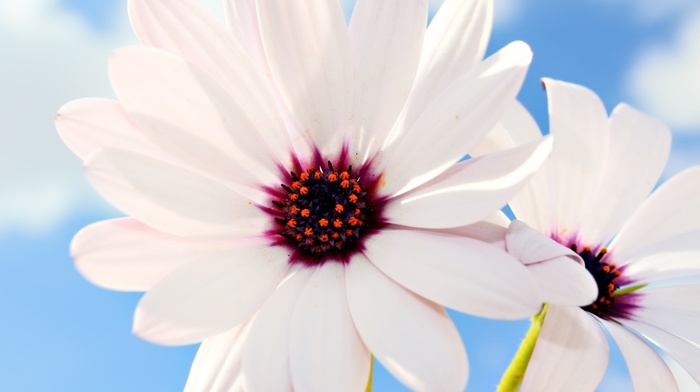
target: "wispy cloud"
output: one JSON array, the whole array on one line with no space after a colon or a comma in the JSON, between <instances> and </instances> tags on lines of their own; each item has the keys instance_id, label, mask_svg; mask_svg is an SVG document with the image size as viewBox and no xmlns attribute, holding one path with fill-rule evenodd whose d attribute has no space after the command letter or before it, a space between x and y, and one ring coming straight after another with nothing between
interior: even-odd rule
<instances>
[{"instance_id":1,"label":"wispy cloud","mask_svg":"<svg viewBox=\"0 0 700 392\"><path fill-rule=\"evenodd\" d=\"M685 17L679 26L670 44L660 43L652 43L642 48L634 62L627 79L626 88L636 102L644 109L666 121L676 131L684 131L700 132L700 54L700 8Z\"/></svg>"},{"instance_id":2,"label":"wispy cloud","mask_svg":"<svg viewBox=\"0 0 700 392\"><path fill-rule=\"evenodd\" d=\"M629 11L638 20L645 23L656 23L673 17L682 16L688 9L698 6L697 0L593 0L605 6L623 7Z\"/></svg>"}]
</instances>

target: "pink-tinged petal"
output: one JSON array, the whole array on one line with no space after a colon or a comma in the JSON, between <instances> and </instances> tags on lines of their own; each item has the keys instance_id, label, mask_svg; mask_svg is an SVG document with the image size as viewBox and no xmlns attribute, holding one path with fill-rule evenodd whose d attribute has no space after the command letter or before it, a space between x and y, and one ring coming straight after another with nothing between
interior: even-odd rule
<instances>
[{"instance_id":1,"label":"pink-tinged petal","mask_svg":"<svg viewBox=\"0 0 700 392\"><path fill-rule=\"evenodd\" d=\"M290 331L294 309L302 290L315 270L311 268L302 268L293 273L269 298L257 315L244 350L243 371L245 375L247 391L292 391L292 383L289 358L290 342Z\"/></svg>"},{"instance_id":2,"label":"pink-tinged petal","mask_svg":"<svg viewBox=\"0 0 700 392\"><path fill-rule=\"evenodd\" d=\"M653 343L658 346L680 364L697 383L700 383L700 347L689 342L677 336L655 327L644 322L639 322L631 320L626 320L624 324L640 333L647 338Z\"/></svg>"},{"instance_id":3,"label":"pink-tinged petal","mask_svg":"<svg viewBox=\"0 0 700 392\"><path fill-rule=\"evenodd\" d=\"M611 252L614 248L614 253L617 260L624 260L629 259L644 247L679 234L690 231L700 230L700 219L695 218L700 216L700 167L691 167L674 176L659 187L635 212L622 228L610 247Z\"/></svg>"},{"instance_id":4,"label":"pink-tinged petal","mask_svg":"<svg viewBox=\"0 0 700 392\"><path fill-rule=\"evenodd\" d=\"M243 348L251 331L252 319L228 331L207 339L202 342L192 364L184 392L244 392L244 378L242 371Z\"/></svg>"},{"instance_id":5,"label":"pink-tinged petal","mask_svg":"<svg viewBox=\"0 0 700 392\"><path fill-rule=\"evenodd\" d=\"M470 151L470 156L475 157L501 151L537 140L541 138L542 134L537 124L532 116L526 108L518 101L514 100L503 114L498 123L476 147Z\"/></svg>"},{"instance_id":6,"label":"pink-tinged petal","mask_svg":"<svg viewBox=\"0 0 700 392\"><path fill-rule=\"evenodd\" d=\"M288 251L282 247L272 246L263 241L221 252L188 264L175 271L162 280L143 296L139 303L134 316L134 333L145 340L166 345L175 345L195 343L229 329L251 317L269 297L282 280L289 269Z\"/></svg>"},{"instance_id":7,"label":"pink-tinged petal","mask_svg":"<svg viewBox=\"0 0 700 392\"><path fill-rule=\"evenodd\" d=\"M623 260L617 265L625 265L624 276L632 281L650 282L667 279L700 274L700 230L696 230L669 237L639 251L637 256L627 260ZM614 261L619 260L613 253Z\"/></svg>"},{"instance_id":8,"label":"pink-tinged petal","mask_svg":"<svg viewBox=\"0 0 700 392\"><path fill-rule=\"evenodd\" d=\"M94 188L109 202L127 214L158 230L172 235L199 238L248 238L262 235L269 224L269 217L250 201L230 189L188 170L138 154L123 150L103 149L91 155L85 163L86 176Z\"/></svg>"},{"instance_id":9,"label":"pink-tinged petal","mask_svg":"<svg viewBox=\"0 0 700 392\"><path fill-rule=\"evenodd\" d=\"M301 2L282 2L275 0L261 0L256 3L263 44L272 75L284 100L306 135L325 153L329 149L336 153L349 120L352 101L350 46L343 13L339 1L309 0Z\"/></svg>"},{"instance_id":10,"label":"pink-tinged petal","mask_svg":"<svg viewBox=\"0 0 700 392\"><path fill-rule=\"evenodd\" d=\"M421 111L415 122L408 124L405 117L400 118L388 138L387 143L394 137L398 137L395 143L385 144L385 150L382 158L385 166L385 174L382 180L383 186L380 190L385 195L397 195L408 191L432 179L453 165L479 142L497 122L500 116L514 99L519 90L532 57L531 49L524 42L514 42L493 55L455 82Z\"/></svg>"},{"instance_id":11,"label":"pink-tinged petal","mask_svg":"<svg viewBox=\"0 0 700 392\"><path fill-rule=\"evenodd\" d=\"M261 69L268 70L268 65L263 46L258 22L258 18L255 0L224 0L224 10L229 31L233 37L244 49L249 56L257 65Z\"/></svg>"},{"instance_id":12,"label":"pink-tinged petal","mask_svg":"<svg viewBox=\"0 0 700 392\"><path fill-rule=\"evenodd\" d=\"M639 307L633 310L633 318L646 323L695 343L700 344L700 308L699 297L700 299L700 286L675 286L659 288L646 288L638 293L640 294L634 303Z\"/></svg>"},{"instance_id":13,"label":"pink-tinged petal","mask_svg":"<svg viewBox=\"0 0 700 392\"><path fill-rule=\"evenodd\" d=\"M361 391L366 387L370 370L370 353L356 331L347 303L344 270L344 265L330 262L318 267L301 292L292 317L290 336L290 364L294 391L324 391Z\"/></svg>"},{"instance_id":14,"label":"pink-tinged petal","mask_svg":"<svg viewBox=\"0 0 700 392\"><path fill-rule=\"evenodd\" d=\"M280 151L285 159L290 149L290 141L273 96L267 88L268 82L263 70L254 64L243 48L231 37L223 26L201 6L192 0L132 0L129 4L129 15L136 34L144 44L161 48L179 55L202 70L226 91L246 115L273 152ZM174 87L172 83L164 86L169 88Z\"/></svg>"},{"instance_id":15,"label":"pink-tinged petal","mask_svg":"<svg viewBox=\"0 0 700 392\"><path fill-rule=\"evenodd\" d=\"M587 203L600 191L598 187L607 166L604 158L607 154L608 128L607 112L598 96L587 88L577 85L545 78L543 82L547 90L550 124L550 134L554 136L554 147L549 165L551 201L551 208L554 213L554 220L558 226L558 230L577 230L581 222L589 217L584 214ZM558 232L559 236L568 234Z\"/></svg>"},{"instance_id":16,"label":"pink-tinged petal","mask_svg":"<svg viewBox=\"0 0 700 392\"><path fill-rule=\"evenodd\" d=\"M606 244L651 192L663 170L669 155L671 143L671 136L669 128L656 119L652 118L625 104L620 104L613 110L609 123L609 147L603 179L598 192L594 194L588 208L588 212L580 230L581 242L588 244Z\"/></svg>"},{"instance_id":17,"label":"pink-tinged petal","mask_svg":"<svg viewBox=\"0 0 700 392\"><path fill-rule=\"evenodd\" d=\"M421 55L428 14L428 0L407 1L403 0L357 0L349 26L349 33L353 60L355 88L353 115L357 129L353 137L357 146L355 150L362 154L374 152L381 146L392 127L405 103L413 84Z\"/></svg>"},{"instance_id":18,"label":"pink-tinged petal","mask_svg":"<svg viewBox=\"0 0 700 392\"><path fill-rule=\"evenodd\" d=\"M179 57L158 49L146 47L133 47L118 50L113 53L110 63L110 75L115 92L130 115L156 144L180 160L206 174L215 176L220 179L251 187L261 184L277 184L280 160L275 156L288 154L291 150L275 151L266 141L247 113L212 79L196 67ZM282 127L277 138L286 136L286 131Z\"/></svg>"},{"instance_id":19,"label":"pink-tinged petal","mask_svg":"<svg viewBox=\"0 0 700 392\"><path fill-rule=\"evenodd\" d=\"M452 84L483 59L490 35L493 17L493 2L489 0L447 0L442 5L432 20L427 30L418 73L415 84L404 111L406 124L412 124L418 117L423 109Z\"/></svg>"},{"instance_id":20,"label":"pink-tinged petal","mask_svg":"<svg viewBox=\"0 0 700 392\"><path fill-rule=\"evenodd\" d=\"M146 291L170 273L185 264L220 251L227 246L227 243L215 241L198 241L187 238L172 236L156 230L132 218L120 218L94 223L82 229L74 238L71 244L71 251L76 267L80 273L94 284L110 289L126 291Z\"/></svg>"},{"instance_id":21,"label":"pink-tinged petal","mask_svg":"<svg viewBox=\"0 0 700 392\"><path fill-rule=\"evenodd\" d=\"M561 257L545 261L528 265L528 269L532 274L540 289L543 302L551 304L564 305L585 306L594 302L598 297L598 289L596 281L590 273L582 265L568 257Z\"/></svg>"},{"instance_id":22,"label":"pink-tinged petal","mask_svg":"<svg viewBox=\"0 0 700 392\"><path fill-rule=\"evenodd\" d=\"M542 303L535 283L527 270L520 262L497 247L474 239L437 232L392 228L388 228L366 240L364 253L381 271L400 284L417 294L441 305L478 316L501 319L517 319L531 316L539 311Z\"/></svg>"},{"instance_id":23,"label":"pink-tinged petal","mask_svg":"<svg viewBox=\"0 0 700 392\"><path fill-rule=\"evenodd\" d=\"M130 118L119 102L111 100L98 98L84 98L67 103L60 109L56 118L56 126L62 140L79 158L84 159L97 150L105 147L125 149L164 160L172 159L156 146L141 132Z\"/></svg>"},{"instance_id":24,"label":"pink-tinged petal","mask_svg":"<svg viewBox=\"0 0 700 392\"><path fill-rule=\"evenodd\" d=\"M627 365L635 392L649 392L666 391L671 392L679 390L675 379L668 366L664 361L648 343L624 327L616 323L600 320L608 330L620 349Z\"/></svg>"},{"instance_id":25,"label":"pink-tinged petal","mask_svg":"<svg viewBox=\"0 0 700 392\"><path fill-rule=\"evenodd\" d=\"M609 349L606 337L602 329L593 317L579 308L572 306L550 305L522 384L522 392L594 391L606 373L609 357Z\"/></svg>"},{"instance_id":26,"label":"pink-tinged petal","mask_svg":"<svg viewBox=\"0 0 700 392\"><path fill-rule=\"evenodd\" d=\"M403 225L426 228L447 228L471 224L492 215L505 205L522 188L529 176L538 169L547 158L551 150L552 140L547 138L508 150L457 163L433 180L411 191L392 199L387 205L385 214L390 222Z\"/></svg>"},{"instance_id":27,"label":"pink-tinged petal","mask_svg":"<svg viewBox=\"0 0 700 392\"><path fill-rule=\"evenodd\" d=\"M346 282L348 302L354 323L361 337L372 353L383 365L387 370L411 390L424 391L460 391L465 388L468 375L468 364L465 350L459 334L454 324L443 308L407 290L386 276L362 255L357 255L346 268Z\"/></svg>"},{"instance_id":28,"label":"pink-tinged petal","mask_svg":"<svg viewBox=\"0 0 700 392\"><path fill-rule=\"evenodd\" d=\"M499 210L499 214L494 214L486 220L465 226L439 230L439 232L460 236L464 236L488 243L497 247L502 250L506 250L505 238L506 232L506 227L510 222L504 214L503 215L505 222L500 222L500 215L502 214ZM494 223L495 217L499 217L498 223Z\"/></svg>"},{"instance_id":29,"label":"pink-tinged petal","mask_svg":"<svg viewBox=\"0 0 700 392\"><path fill-rule=\"evenodd\" d=\"M564 257L568 257L572 261L578 264L583 264L582 258L570 249L561 245L555 241L518 220L513 220L507 228L506 241L507 251L525 264L529 265L553 259Z\"/></svg>"}]
</instances>

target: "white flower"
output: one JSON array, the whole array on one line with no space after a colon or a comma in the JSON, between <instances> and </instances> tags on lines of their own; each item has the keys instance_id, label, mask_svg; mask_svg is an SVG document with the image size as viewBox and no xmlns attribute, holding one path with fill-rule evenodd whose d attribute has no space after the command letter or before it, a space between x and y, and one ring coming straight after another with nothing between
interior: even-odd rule
<instances>
[{"instance_id":1,"label":"white flower","mask_svg":"<svg viewBox=\"0 0 700 392\"><path fill-rule=\"evenodd\" d=\"M597 283L599 294L594 304L582 307L550 305L522 385L522 391L593 391L604 376L608 362L608 342L601 326L608 331L619 347L625 359L636 391L672 391L678 388L668 366L642 336L670 355L700 383L700 304L700 285L680 283L672 279L700 274L700 167L691 168L675 176L649 195L658 180L669 154L671 137L665 125L625 104L617 105L609 118L601 101L594 93L581 86L549 79L544 79L549 101L550 131L555 141L551 158L510 205L516 217L579 254ZM478 150L483 153L497 146L510 146L540 137L540 130L522 107L514 106L501 122L505 128L498 128ZM527 243L529 234L523 231L522 236L513 236L513 241Z\"/></svg>"},{"instance_id":2,"label":"white flower","mask_svg":"<svg viewBox=\"0 0 700 392\"><path fill-rule=\"evenodd\" d=\"M465 386L468 368L460 337L442 306L481 316L514 320L537 313L541 303L535 282L516 258L486 243L443 230L476 222L502 208L546 158L552 146L549 137L509 151L455 164L485 136L517 94L532 56L528 45L516 41L481 63L491 26L492 2L448 0L426 31L427 1L359 0L347 29L338 1L229 0L225 3L232 35L191 0L131 0L128 8L134 29L144 46L116 50L110 60L110 76L118 101L85 98L62 107L56 124L66 144L84 160L87 177L98 192L130 217L96 223L79 232L71 246L78 270L96 284L119 290L147 290L136 311L133 331L144 339L163 344L188 344L204 340L188 384L192 390L229 390L244 386L249 390L362 390L368 379L371 353L394 375L412 389L457 390Z\"/></svg>"}]
</instances>

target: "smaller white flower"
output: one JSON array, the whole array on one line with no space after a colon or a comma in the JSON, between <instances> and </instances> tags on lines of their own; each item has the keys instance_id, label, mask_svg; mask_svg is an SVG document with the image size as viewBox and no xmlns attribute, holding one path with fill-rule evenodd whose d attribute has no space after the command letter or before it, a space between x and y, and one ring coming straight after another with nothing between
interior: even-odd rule
<instances>
[{"instance_id":1,"label":"smaller white flower","mask_svg":"<svg viewBox=\"0 0 700 392\"><path fill-rule=\"evenodd\" d=\"M697 275L700 269L700 167L693 167L675 176L648 196L659 179L670 150L670 133L665 125L625 104L617 105L609 118L601 101L593 92L581 86L549 79L544 79L549 101L550 131L555 140L552 156L510 205L517 218L577 253L597 283L599 294L594 303L582 307L553 305L549 308L522 385L522 391L594 391L607 370L609 347L602 326L608 331L619 347L625 359L636 391L678 391L677 383L667 365L647 341L659 347L686 369L700 384L700 284L679 284L675 278ZM534 121L521 106L515 106L479 149L476 154L525 142L541 135Z\"/></svg>"}]
</instances>

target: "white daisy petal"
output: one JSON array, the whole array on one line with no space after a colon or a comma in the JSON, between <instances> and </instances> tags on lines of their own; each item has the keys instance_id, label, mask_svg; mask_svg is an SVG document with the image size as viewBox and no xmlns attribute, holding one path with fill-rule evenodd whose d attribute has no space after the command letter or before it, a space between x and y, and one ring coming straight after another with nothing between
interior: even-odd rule
<instances>
[{"instance_id":1,"label":"white daisy petal","mask_svg":"<svg viewBox=\"0 0 700 392\"><path fill-rule=\"evenodd\" d=\"M540 289L543 302L551 304L564 305L585 306L594 302L598 296L598 289L596 281L590 273L580 264L568 257L561 257L534 264L528 265L528 269L532 274Z\"/></svg>"},{"instance_id":2,"label":"white daisy petal","mask_svg":"<svg viewBox=\"0 0 700 392\"><path fill-rule=\"evenodd\" d=\"M592 316L579 308L572 306L550 305L547 312L545 319L522 384L522 392L554 392L574 390L581 391L594 391L604 376L609 358L609 348L604 332Z\"/></svg>"},{"instance_id":3,"label":"white daisy petal","mask_svg":"<svg viewBox=\"0 0 700 392\"><path fill-rule=\"evenodd\" d=\"M287 159L280 156L290 153L290 149L275 150L267 143L246 112L212 79L193 65L176 56L161 50L145 47L119 49L112 55L110 63L110 75L116 93L130 115L153 141L178 159L207 174L252 187L261 184L276 184L279 176L279 164ZM277 138L286 136L286 131L280 126Z\"/></svg>"},{"instance_id":4,"label":"white daisy petal","mask_svg":"<svg viewBox=\"0 0 700 392\"><path fill-rule=\"evenodd\" d=\"M413 190L391 200L387 205L385 214L392 223L425 228L443 228L467 225L483 219L499 210L519 191L530 175L537 170L548 157L552 146L551 137L516 148L461 162L450 168L433 180Z\"/></svg>"},{"instance_id":5,"label":"white daisy petal","mask_svg":"<svg viewBox=\"0 0 700 392\"><path fill-rule=\"evenodd\" d=\"M357 391L364 390L367 384L370 370L370 353L360 338L354 326L347 302L345 286L344 266L337 263L327 263L317 268L303 289L294 310L290 333L290 364L294 390L301 391L321 392L330 391Z\"/></svg>"},{"instance_id":6,"label":"white daisy petal","mask_svg":"<svg viewBox=\"0 0 700 392\"><path fill-rule=\"evenodd\" d=\"M518 319L533 315L539 311L542 303L536 286L528 271L520 262L497 247L474 239L427 231L387 228L366 240L364 252L376 267L394 280L417 294L441 305L478 316L503 319Z\"/></svg>"},{"instance_id":7,"label":"white daisy petal","mask_svg":"<svg viewBox=\"0 0 700 392\"><path fill-rule=\"evenodd\" d=\"M481 141L479 145L470 151L470 156L475 157L501 151L507 149L532 142L541 138L542 134L537 124L532 116L526 108L518 101L514 100L503 114L496 125L485 138Z\"/></svg>"},{"instance_id":8,"label":"white daisy petal","mask_svg":"<svg viewBox=\"0 0 700 392\"><path fill-rule=\"evenodd\" d=\"M171 236L151 228L133 218L119 218L95 223L82 229L74 238L71 244L71 253L79 272L94 284L110 289L126 291L146 291L171 272L185 264L220 251L226 247L227 243L215 241L198 241L187 238Z\"/></svg>"},{"instance_id":9,"label":"white daisy petal","mask_svg":"<svg viewBox=\"0 0 700 392\"><path fill-rule=\"evenodd\" d=\"M581 228L580 237L582 242L589 244L606 244L649 194L659 178L668 158L671 142L670 130L661 122L650 117L625 104L620 104L614 109L609 122L609 150L602 182L598 191L594 195L588 207L588 212Z\"/></svg>"},{"instance_id":10,"label":"white daisy petal","mask_svg":"<svg viewBox=\"0 0 700 392\"><path fill-rule=\"evenodd\" d=\"M505 238L506 242L507 251L516 257L525 264L529 265L557 258L566 257L579 264L584 264L579 256L570 249L559 244L543 234L531 228L519 220L513 220L508 227Z\"/></svg>"},{"instance_id":11,"label":"white daisy petal","mask_svg":"<svg viewBox=\"0 0 700 392\"><path fill-rule=\"evenodd\" d=\"M678 386L674 377L668 366L665 362L649 344L622 326L616 323L600 320L611 334L621 351L627 365L635 392L678 391Z\"/></svg>"},{"instance_id":12,"label":"white daisy petal","mask_svg":"<svg viewBox=\"0 0 700 392\"><path fill-rule=\"evenodd\" d=\"M482 60L485 53L492 26L493 14L493 0L447 0L441 6L428 27L425 37L425 42L421 56L418 74L404 113L406 124L413 124L422 110L426 107L449 86Z\"/></svg>"},{"instance_id":13,"label":"white daisy petal","mask_svg":"<svg viewBox=\"0 0 700 392\"><path fill-rule=\"evenodd\" d=\"M289 269L288 251L281 247L272 247L266 242L259 241L215 254L186 265L172 273L162 280L143 296L139 303L134 316L134 333L143 339L162 344L173 345L194 343L229 329L251 317L263 304L281 281Z\"/></svg>"},{"instance_id":14,"label":"white daisy petal","mask_svg":"<svg viewBox=\"0 0 700 392\"><path fill-rule=\"evenodd\" d=\"M680 234L660 241L639 251L637 256L627 260L621 260L618 265L624 265L624 274L626 278L632 281L652 282L667 279L700 274L700 229Z\"/></svg>"},{"instance_id":15,"label":"white daisy petal","mask_svg":"<svg viewBox=\"0 0 700 392\"><path fill-rule=\"evenodd\" d=\"M377 149L381 146L404 105L413 84L421 55L423 40L428 14L428 0L411 1L393 0L378 1L370 0L357 0L349 26L349 31L353 60L356 94L355 93L353 112L357 129L355 139L358 146L355 150L363 154Z\"/></svg>"},{"instance_id":16,"label":"white daisy petal","mask_svg":"<svg viewBox=\"0 0 700 392\"><path fill-rule=\"evenodd\" d=\"M98 98L84 98L67 103L59 110L56 120L56 126L63 141L79 158L85 159L92 153L101 148L107 147L125 149L163 160L172 160L169 156L159 149L141 132L130 118L119 102L111 100Z\"/></svg>"},{"instance_id":17,"label":"white daisy petal","mask_svg":"<svg viewBox=\"0 0 700 392\"><path fill-rule=\"evenodd\" d=\"M141 155L122 150L103 149L90 156L84 164L87 178L103 197L118 208L155 229L169 234L197 238L209 237L214 238L248 238L262 235L269 224L269 218L254 204L230 189L199 175L176 166Z\"/></svg>"},{"instance_id":18,"label":"white daisy petal","mask_svg":"<svg viewBox=\"0 0 700 392\"><path fill-rule=\"evenodd\" d=\"M338 148L350 117L350 110L352 101L350 51L350 46L342 9L338 1L310 0L302 2L282 2L275 0L258 0L257 5L259 22L263 44L273 78L278 86L285 102L305 132L322 152L328 152L330 147Z\"/></svg>"},{"instance_id":19,"label":"white daisy petal","mask_svg":"<svg viewBox=\"0 0 700 392\"><path fill-rule=\"evenodd\" d=\"M505 239L506 231L506 227L510 221L503 215L505 222L497 221L499 223L494 223L495 219L500 219L502 213L500 212L489 217L486 220L465 226L438 230L442 232L459 236L464 236L488 243L497 247L502 250L506 250Z\"/></svg>"},{"instance_id":20,"label":"white daisy petal","mask_svg":"<svg viewBox=\"0 0 700 392\"><path fill-rule=\"evenodd\" d=\"M624 323L631 328L641 333L651 341L662 349L684 368L693 379L700 384L700 348L697 346L677 336L643 322L639 322L628 320Z\"/></svg>"},{"instance_id":21,"label":"white daisy petal","mask_svg":"<svg viewBox=\"0 0 700 392\"><path fill-rule=\"evenodd\" d=\"M289 358L290 342L290 331L293 313L296 304L302 290L315 270L311 268L303 268L297 270L273 293L257 315L244 350L243 371L245 375L247 391L292 391L292 386Z\"/></svg>"},{"instance_id":22,"label":"white daisy petal","mask_svg":"<svg viewBox=\"0 0 700 392\"><path fill-rule=\"evenodd\" d=\"M161 48L180 55L212 77L234 100L258 131L253 133L262 136L272 152L289 153L290 143L283 121L277 108L273 97L268 90L265 75L257 65L253 63L242 47L234 41L218 20L205 11L200 5L191 0L138 0L129 2L129 15L136 34L144 44ZM171 83L163 87L173 87ZM160 84L161 80L153 83Z\"/></svg>"},{"instance_id":23,"label":"white daisy petal","mask_svg":"<svg viewBox=\"0 0 700 392\"><path fill-rule=\"evenodd\" d=\"M531 49L524 42L514 42L497 52L454 83L427 106L413 124L407 124L405 119L400 119L388 140L400 136L399 140L386 147L383 159L386 165L381 192L387 195L397 195L410 190L430 180L453 165L481 140L496 123L502 113L512 101L519 90L532 57Z\"/></svg>"},{"instance_id":24,"label":"white daisy petal","mask_svg":"<svg viewBox=\"0 0 700 392\"><path fill-rule=\"evenodd\" d=\"M224 10L229 31L233 37L245 50L250 57L257 65L261 69L268 69L267 59L266 59L259 28L257 12L255 0L224 0Z\"/></svg>"},{"instance_id":25,"label":"white daisy petal","mask_svg":"<svg viewBox=\"0 0 700 392\"><path fill-rule=\"evenodd\" d=\"M356 327L361 337L373 354L391 374L412 390L423 391L452 391L463 390L466 385L468 370L465 350L459 334L454 324L443 308L408 291L382 273L363 256L358 254L346 267L346 284L349 307Z\"/></svg>"},{"instance_id":26,"label":"white daisy petal","mask_svg":"<svg viewBox=\"0 0 700 392\"><path fill-rule=\"evenodd\" d=\"M700 200L697 196L700 192L700 167L692 167L674 176L659 187L637 210L624 225L609 248L614 251L615 257L620 260L630 259L639 249L684 232L700 230L700 219L696 219L700 214Z\"/></svg>"},{"instance_id":27,"label":"white daisy petal","mask_svg":"<svg viewBox=\"0 0 700 392\"><path fill-rule=\"evenodd\" d=\"M639 292L640 296L634 303L639 307L634 309L633 318L683 338L700 345L700 331L697 327L700 322L700 304L698 300L700 296L700 286L673 286L660 288L648 288Z\"/></svg>"},{"instance_id":28,"label":"white daisy petal","mask_svg":"<svg viewBox=\"0 0 700 392\"><path fill-rule=\"evenodd\" d=\"M604 172L607 149L608 120L605 108L597 95L584 87L577 85L545 78L543 82L546 88L548 99L550 123L550 134L554 136L555 143L549 165L552 209L555 213L554 219L559 229L573 231L577 230L585 212L585 205L596 193Z\"/></svg>"},{"instance_id":29,"label":"white daisy petal","mask_svg":"<svg viewBox=\"0 0 700 392\"><path fill-rule=\"evenodd\" d=\"M243 347L251 330L252 321L248 321L230 330L205 340L201 344L193 362L185 387L183 392L244 392L244 378L242 374L242 359Z\"/></svg>"}]
</instances>

